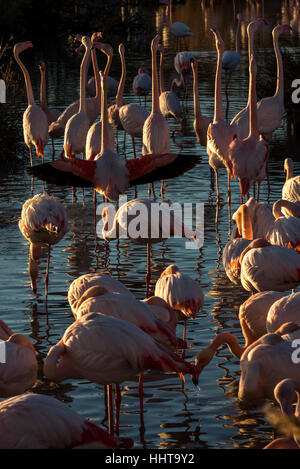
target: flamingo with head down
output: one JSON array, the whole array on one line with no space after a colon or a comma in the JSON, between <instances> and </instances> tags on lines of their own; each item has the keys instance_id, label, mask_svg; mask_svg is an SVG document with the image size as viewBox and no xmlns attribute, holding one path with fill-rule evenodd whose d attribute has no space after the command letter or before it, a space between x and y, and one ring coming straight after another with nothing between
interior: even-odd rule
<instances>
[{"instance_id":1,"label":"flamingo with head down","mask_svg":"<svg viewBox=\"0 0 300 469\"><path fill-rule=\"evenodd\" d=\"M293 172L294 164L292 158L286 158L284 162L284 171L286 174L286 180L283 186L282 191L282 199L287 200L291 202L300 202L300 175L293 176Z\"/></svg>"},{"instance_id":2,"label":"flamingo with head down","mask_svg":"<svg viewBox=\"0 0 300 469\"><path fill-rule=\"evenodd\" d=\"M41 107L35 104L31 81L28 70L20 59L19 55L24 51L33 46L31 42L27 41L25 42L15 44L13 53L16 61L22 70L24 76L27 94L28 105L23 114L23 130L25 143L29 149L31 167L33 163L32 158L32 149L35 148L37 157L41 156L44 161L44 148L48 141L48 123L46 114Z\"/></svg>"}]
</instances>

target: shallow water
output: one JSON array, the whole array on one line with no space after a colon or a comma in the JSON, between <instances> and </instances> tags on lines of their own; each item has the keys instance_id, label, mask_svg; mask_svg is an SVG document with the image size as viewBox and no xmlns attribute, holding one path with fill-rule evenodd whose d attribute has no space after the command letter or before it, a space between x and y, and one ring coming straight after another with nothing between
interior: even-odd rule
<instances>
[{"instance_id":1,"label":"shallow water","mask_svg":"<svg viewBox=\"0 0 300 469\"><path fill-rule=\"evenodd\" d=\"M0 277L1 319L5 320L14 332L21 332L29 335L36 348L40 364L51 346L56 343L73 320L67 300L67 291L70 284L79 275L93 271L107 272L124 283L139 298L146 297L146 249L127 240L107 243L94 237L93 196L90 190L85 190L85 206L83 206L81 190L77 190L78 200L72 204L72 189L47 186L48 193L59 197L65 204L69 218L69 231L61 242L52 249L48 303L46 308L44 293L44 278L46 267L46 255L41 259L37 295L31 293L28 271L29 246L18 229L18 221L23 203L31 196L31 182L24 166L10 173L0 174L0 244L1 266ZM237 389L239 377L239 360L231 356L227 348L222 348L200 376L200 392L195 388L188 375L184 386L177 375L157 372L146 372L144 379L144 413L145 433L140 432L138 381L134 380L122 384L122 402L120 422L120 435L133 438L135 448L261 448L273 438L273 431L260 408L248 411L240 409L237 397ZM220 173L221 202L217 230L215 223L215 191L211 189L207 151L197 143L193 130L192 81L188 85L187 115L184 137L176 132L176 144L172 141L171 149L178 153L178 145L182 145L185 153L201 155L201 161L196 168L184 175L166 183L165 198L172 202L201 202L205 204L205 234L203 247L199 250L184 249L184 239L173 239L153 246L151 262L151 295L162 270L172 263L199 282L205 294L205 304L195 320L188 321L187 340L193 346L186 351L186 358L193 360L198 350L208 345L215 334L224 330L232 332L243 342L238 317L239 306L249 295L243 289L232 285L225 275L222 264L222 251L228 239L227 176L224 171ZM196 34L189 42L189 50L196 51L199 63L199 90L202 113L207 116L213 116L213 95L216 54L210 26L219 29L227 47L234 48L233 9L218 2L214 8L204 7L210 3L188 0L182 5L174 6L173 19L186 22ZM76 57L63 62L58 51L35 45L35 49L24 53L24 61L29 67L36 97L38 96L39 76L35 65L42 57L47 65L48 105L62 109L78 97L80 60ZM56 386L52 385L41 375L35 391L53 395L66 402L76 411L106 428L103 387L89 382L70 380ZM274 133L270 151L269 168L271 185L269 199L271 203L279 198L284 180L283 161L288 155L295 160L295 174L300 172L297 137L289 135L287 123L283 120L281 128ZM230 90L230 119L246 104L248 91L246 26L250 20L263 14L244 2L240 6L243 17L241 63L233 75ZM264 17L270 23L255 37L259 82L267 56L272 55L271 28L278 22L290 20L296 28L294 8L285 1L269 2L264 1ZM161 22L161 8L146 13L153 25L153 36L140 40L140 36L127 38L129 52L126 56L128 70L125 93L127 102L139 102L130 86L140 64L144 62L151 70L150 42ZM162 34L166 50L166 75L173 71L175 43L164 28ZM299 36L286 34L283 43L289 47L295 58L299 54ZM238 183L232 183L232 214L239 205L240 197ZM113 44L115 52L111 75L118 79L120 72L117 44ZM268 189L265 181L261 189L261 200L268 200ZM43 192L43 183L35 180L34 193ZM62 139L54 141L57 155L62 149ZM139 186L138 196L147 196L147 187ZM132 144L127 137L127 157L132 156ZM46 148L46 160L51 160L51 143ZM169 119L170 131L177 129L175 122ZM155 191L159 201L160 183L155 183ZM183 322L178 324L178 336L182 336ZM127 194L129 199L136 197L132 188ZM19 106L25 110L26 102L20 100ZM99 54L99 61L101 68L105 62ZM119 136L121 156L123 136ZM141 142L137 142L138 154L141 150ZM266 89L265 97L274 92ZM148 96L147 109L151 107Z\"/></svg>"}]
</instances>

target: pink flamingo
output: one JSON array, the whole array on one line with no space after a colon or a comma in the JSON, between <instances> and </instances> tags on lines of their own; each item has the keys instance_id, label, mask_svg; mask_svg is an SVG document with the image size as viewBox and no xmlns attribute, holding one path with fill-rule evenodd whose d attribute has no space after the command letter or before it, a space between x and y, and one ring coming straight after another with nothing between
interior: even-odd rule
<instances>
[{"instance_id":1,"label":"pink flamingo","mask_svg":"<svg viewBox=\"0 0 300 469\"><path fill-rule=\"evenodd\" d=\"M174 309L170 307L166 301L159 297L155 296L151 296L142 300L143 302L147 303L158 318L165 324L176 334L176 327L178 322L176 313Z\"/></svg>"},{"instance_id":2,"label":"pink flamingo","mask_svg":"<svg viewBox=\"0 0 300 469\"><path fill-rule=\"evenodd\" d=\"M258 125L259 133L265 135L268 140L270 140L274 131L281 125L281 121L285 111L284 106L284 77L282 59L278 42L279 37L284 31L293 29L289 25L286 24L282 25L278 25L273 29L272 33L277 65L277 81L275 94L270 97L264 98L257 103L257 107ZM249 124L249 113L250 104L248 101L248 105L230 122L236 126L236 132L241 139L246 138ZM258 20L263 24L264 20L260 19ZM249 54L253 54L252 50Z\"/></svg>"},{"instance_id":3,"label":"pink flamingo","mask_svg":"<svg viewBox=\"0 0 300 469\"><path fill-rule=\"evenodd\" d=\"M159 103L160 109L162 113L165 117L174 117L181 126L181 122L183 114L181 103L177 95L172 91L166 91L164 85L163 62L163 48L162 44L159 45L160 57L160 88Z\"/></svg>"},{"instance_id":4,"label":"pink flamingo","mask_svg":"<svg viewBox=\"0 0 300 469\"><path fill-rule=\"evenodd\" d=\"M79 112L80 103L80 99L72 103L61 113L59 117L56 121L51 123L49 127L49 135L54 138L58 138L64 136L66 126L70 118ZM96 96L85 99L86 103L86 114L88 118L90 126L94 122L97 117L99 113L100 107L100 85L96 90ZM94 33L91 38L93 43L103 36L101 33ZM87 69L81 67L81 70L85 78L87 74ZM96 59L96 55L94 49L92 49L91 57ZM83 81L82 83L82 92L85 97L85 86ZM97 61L93 62L94 73L96 77L97 77L96 72L95 66ZM77 35L75 40L82 40L80 39L83 36ZM86 66L88 66L89 57L88 58ZM97 78L95 83L97 84Z\"/></svg>"},{"instance_id":5,"label":"pink flamingo","mask_svg":"<svg viewBox=\"0 0 300 469\"><path fill-rule=\"evenodd\" d=\"M73 448L80 449L120 449L132 447L133 441L128 438L117 438L110 435L103 429L76 413L66 404L61 402L57 399L46 395L30 393L32 394L24 394L5 400L0 403L0 427L2 434L0 444L0 449L69 449Z\"/></svg>"},{"instance_id":6,"label":"pink flamingo","mask_svg":"<svg viewBox=\"0 0 300 469\"><path fill-rule=\"evenodd\" d=\"M150 93L151 89L151 78L148 72L145 68L141 67L138 69L138 73L134 78L132 87L135 94L140 98L140 96L145 96L145 100L146 100L146 96Z\"/></svg>"},{"instance_id":7,"label":"pink flamingo","mask_svg":"<svg viewBox=\"0 0 300 469\"><path fill-rule=\"evenodd\" d=\"M25 143L29 149L30 155L30 162L32 167L32 148L35 147L37 157L41 156L44 161L44 148L48 141L48 124L46 115L42 108L34 103L34 97L30 77L27 69L19 57L20 53L21 53L34 45L29 41L15 44L13 53L16 61L20 67L23 73L25 81L28 103L28 105L23 115L23 130Z\"/></svg>"},{"instance_id":8,"label":"pink flamingo","mask_svg":"<svg viewBox=\"0 0 300 469\"><path fill-rule=\"evenodd\" d=\"M27 337L21 334L14 334L6 324L2 321L0 321L0 337L3 342L2 346L5 351L5 357L3 362L1 359L0 368L0 397L8 397L20 394L31 388L37 380L37 374L38 366L34 347L28 339Z\"/></svg>"},{"instance_id":9,"label":"pink flamingo","mask_svg":"<svg viewBox=\"0 0 300 469\"><path fill-rule=\"evenodd\" d=\"M284 162L284 170L286 174L286 180L283 186L282 191L282 199L287 200L293 202L300 202L300 175L293 176L293 168L294 166L292 158L286 158Z\"/></svg>"},{"instance_id":10,"label":"pink flamingo","mask_svg":"<svg viewBox=\"0 0 300 469\"><path fill-rule=\"evenodd\" d=\"M198 63L196 59L192 59L191 64L192 69L193 73L193 89L194 111L194 115L195 117L193 125L197 140L201 145L206 147L207 143L207 131L208 127L212 120L202 115L201 112L199 98L199 94L198 71Z\"/></svg>"},{"instance_id":11,"label":"pink flamingo","mask_svg":"<svg viewBox=\"0 0 300 469\"><path fill-rule=\"evenodd\" d=\"M268 419L280 432L286 435L286 437L281 437L277 438L262 449L299 449L299 423L298 423L300 416L300 401L299 397L300 389L300 381L297 379L286 378L277 383L274 389L274 397L280 406L280 414L269 407L265 412ZM296 393L297 400L295 409L293 408L293 404L295 395Z\"/></svg>"},{"instance_id":12,"label":"pink flamingo","mask_svg":"<svg viewBox=\"0 0 300 469\"><path fill-rule=\"evenodd\" d=\"M19 228L24 237L30 242L30 254L29 271L31 279L32 292L36 293L36 283L38 267L38 263L41 253L42 245L48 245L48 253L47 268L45 282L45 295L47 299L49 277L50 255L51 246L58 243L64 236L68 229L68 223L65 208L58 198L51 196L45 193L35 195L33 198L27 200L23 205L21 215L19 222Z\"/></svg>"},{"instance_id":13,"label":"pink flamingo","mask_svg":"<svg viewBox=\"0 0 300 469\"><path fill-rule=\"evenodd\" d=\"M286 323L275 333L264 335L245 349L239 345L238 341L234 335L226 332L218 334L208 347L199 352L196 358L196 366L200 374L204 367L208 365L214 356L216 351L221 344L227 344L229 349L232 354L240 359L240 363L241 375L239 385L238 397L240 401L249 402L258 402L262 399L268 398L273 399L273 394L274 388L279 381L285 378L297 378L298 374L298 364L293 363L291 359L291 355L293 351L292 342L295 338L299 338L300 331L298 326L292 323Z\"/></svg>"},{"instance_id":14,"label":"pink flamingo","mask_svg":"<svg viewBox=\"0 0 300 469\"><path fill-rule=\"evenodd\" d=\"M74 158L66 160L57 160L53 162L42 165L38 165L32 168L28 168L29 173L43 180L59 185L69 185L75 187L92 187L110 200L117 200L120 194L122 194L131 186L153 182L157 180L172 178L182 174L189 169L192 169L199 160L199 156L185 155L179 155L167 153L163 154L151 154L138 158L130 160L122 160L118 154L113 152L110 147L108 129L108 119L106 102L105 81L103 76L101 82L103 98L101 104L102 127L101 152L97 155L93 161Z\"/></svg>"},{"instance_id":15,"label":"pink flamingo","mask_svg":"<svg viewBox=\"0 0 300 469\"><path fill-rule=\"evenodd\" d=\"M289 295L285 294L271 305L268 312L266 320L266 327L268 332L273 332L279 328L283 323L288 322L292 322L296 324L300 324L299 305L300 307L300 293L294 293L294 292Z\"/></svg>"},{"instance_id":16,"label":"pink flamingo","mask_svg":"<svg viewBox=\"0 0 300 469\"><path fill-rule=\"evenodd\" d=\"M279 199L273 204L273 208L272 210L273 214L276 219L283 216L300 218L300 201L298 202L294 202L287 200L283 199Z\"/></svg>"},{"instance_id":17,"label":"pink flamingo","mask_svg":"<svg viewBox=\"0 0 300 469\"><path fill-rule=\"evenodd\" d=\"M171 16L172 2L170 4L169 0L165 0L161 3L165 3L167 5L166 18L166 23L169 30L176 38L177 42L177 50L180 44L180 39L192 36L194 36L194 34L191 30L185 23L181 22L172 22Z\"/></svg>"},{"instance_id":18,"label":"pink flamingo","mask_svg":"<svg viewBox=\"0 0 300 469\"><path fill-rule=\"evenodd\" d=\"M229 147L229 157L232 167L232 174L239 179L241 198L249 193L250 185L261 179L261 177L266 172L269 147L267 140L259 133L257 118L256 95L256 62L252 54L249 65L249 74L250 118L249 136L242 140L237 136L234 137Z\"/></svg>"},{"instance_id":19,"label":"pink flamingo","mask_svg":"<svg viewBox=\"0 0 300 469\"><path fill-rule=\"evenodd\" d=\"M237 211L233 214L232 219L236 224L239 235L242 236L242 223L246 220L243 218L242 211L244 212L244 217L246 212L249 219L248 223L251 223L252 227L252 234L253 238L265 238L267 234L274 226L275 219L272 210L272 206L266 203L258 202L253 198L251 196L245 204L240 206Z\"/></svg>"},{"instance_id":20,"label":"pink flamingo","mask_svg":"<svg viewBox=\"0 0 300 469\"><path fill-rule=\"evenodd\" d=\"M182 378L184 373L191 374L195 383L197 382L197 369L192 364L181 359L174 353L163 348L150 336L134 325L122 320L101 314L90 313L78 319L68 327L60 341L50 349L44 363L44 372L46 377L57 382L67 379L87 379L102 385L120 384L124 381L130 380L137 374L150 369L157 369L179 373ZM109 392L109 407L110 433L113 434L111 396L111 392ZM142 411L142 383L140 380L139 386L141 409Z\"/></svg>"}]
</instances>

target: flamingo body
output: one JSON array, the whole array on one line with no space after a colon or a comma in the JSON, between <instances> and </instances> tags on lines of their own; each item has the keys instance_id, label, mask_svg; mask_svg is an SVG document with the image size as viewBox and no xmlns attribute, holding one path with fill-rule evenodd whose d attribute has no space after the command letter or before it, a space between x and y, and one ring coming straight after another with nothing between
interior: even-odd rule
<instances>
[{"instance_id":1,"label":"flamingo body","mask_svg":"<svg viewBox=\"0 0 300 469\"><path fill-rule=\"evenodd\" d=\"M283 324L287 322L291 322L295 324L300 324L300 316L299 312L300 302L300 293L293 293L289 295L285 295L281 298L276 301L270 306L266 320L266 327L268 332L273 332L280 328Z\"/></svg>"}]
</instances>

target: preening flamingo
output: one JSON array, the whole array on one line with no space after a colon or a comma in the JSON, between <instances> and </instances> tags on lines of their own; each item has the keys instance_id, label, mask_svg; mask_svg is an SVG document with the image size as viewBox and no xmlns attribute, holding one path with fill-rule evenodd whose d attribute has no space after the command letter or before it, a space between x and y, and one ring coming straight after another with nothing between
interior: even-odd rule
<instances>
[{"instance_id":1,"label":"preening flamingo","mask_svg":"<svg viewBox=\"0 0 300 469\"><path fill-rule=\"evenodd\" d=\"M285 31L291 29L290 25L285 24L283 25L278 25L272 30L274 48L276 57L277 67L277 81L275 94L270 97L264 98L257 103L258 131L270 140L274 131L281 125L281 121L285 111L284 106L284 75L281 52L278 43L279 36ZM236 127L236 132L239 138L246 138L249 127L249 100L247 106L241 111L235 117L230 123ZM251 42L251 51L249 48L249 58L253 52L253 35L258 26L265 23L263 19L258 19L255 26L251 28L252 22L248 26L248 31L250 30L250 39L248 34L248 41Z\"/></svg>"},{"instance_id":2,"label":"preening flamingo","mask_svg":"<svg viewBox=\"0 0 300 469\"><path fill-rule=\"evenodd\" d=\"M101 84L103 98L101 104L102 128L101 152L97 155L93 161L74 158L66 160L57 160L51 163L47 163L43 165L38 165L32 168L28 168L29 173L43 180L59 185L69 185L75 187L92 187L110 200L117 200L120 194L122 194L131 186L148 183L163 179L169 179L178 176L188 170L193 168L199 160L199 156L185 155L180 155L168 153L160 154L149 154L142 157L130 160L124 160L110 149L108 130L108 121L106 101L105 82L104 76L102 77Z\"/></svg>"},{"instance_id":3,"label":"preening flamingo","mask_svg":"<svg viewBox=\"0 0 300 469\"><path fill-rule=\"evenodd\" d=\"M8 397L20 394L31 388L37 380L38 365L34 347L27 337L21 334L13 334L11 330L1 320L1 340L6 341L1 344L1 357L6 361L0 363L0 397Z\"/></svg>"},{"instance_id":4,"label":"preening flamingo","mask_svg":"<svg viewBox=\"0 0 300 469\"><path fill-rule=\"evenodd\" d=\"M67 158L72 158L75 154L84 153L87 134L90 126L90 122L87 113L86 93L85 86L88 60L92 47L91 39L87 36L82 36L80 39L85 48L85 54L81 64L80 73L80 96L78 113L74 114L68 121L65 127L64 138L64 153ZM100 108L100 100L98 103L98 113Z\"/></svg>"},{"instance_id":5,"label":"preening flamingo","mask_svg":"<svg viewBox=\"0 0 300 469\"><path fill-rule=\"evenodd\" d=\"M191 30L185 23L181 22L172 22L171 17L172 1L170 2L169 0L165 0L164 2L167 6L166 19L166 23L169 30L176 38L177 40L177 49L179 46L180 40L181 38L185 38L190 36L194 36L194 34Z\"/></svg>"},{"instance_id":6,"label":"preening flamingo","mask_svg":"<svg viewBox=\"0 0 300 469\"><path fill-rule=\"evenodd\" d=\"M251 239L236 237L238 238L231 238L226 244L224 248L222 256L222 260L223 266L227 276L232 283L236 284L240 284L240 257L245 248L251 243Z\"/></svg>"},{"instance_id":7,"label":"preening flamingo","mask_svg":"<svg viewBox=\"0 0 300 469\"><path fill-rule=\"evenodd\" d=\"M146 120L143 127L143 155L151 153L160 154L169 153L170 149L170 142L169 127L166 119L161 113L159 101L159 93L156 57L160 39L161 39L160 35L156 35L151 44L152 66L152 110L150 115Z\"/></svg>"},{"instance_id":8,"label":"preening flamingo","mask_svg":"<svg viewBox=\"0 0 300 469\"><path fill-rule=\"evenodd\" d=\"M270 229L274 227L275 218L272 212L272 206L264 202L257 202L252 196L244 205L242 204L233 215L232 219L236 224L237 230L239 235L242 236L243 229L242 225L246 223L245 215L247 211L247 223L251 223L252 229L252 234L253 238L265 238Z\"/></svg>"},{"instance_id":9,"label":"preening flamingo","mask_svg":"<svg viewBox=\"0 0 300 469\"><path fill-rule=\"evenodd\" d=\"M162 113L165 117L171 117L175 118L178 123L181 124L182 116L183 118L183 113L181 103L178 97L172 90L170 91L165 90L164 80L163 65L163 54L164 50L162 44L159 45L160 57L160 88L159 103L160 109Z\"/></svg>"},{"instance_id":10,"label":"preening flamingo","mask_svg":"<svg viewBox=\"0 0 300 469\"><path fill-rule=\"evenodd\" d=\"M180 358L174 353L163 348L150 336L134 325L122 320L101 314L90 313L77 320L67 328L61 340L50 349L44 363L44 373L46 377L57 382L67 379L87 379L93 382L104 385L118 384L133 378L138 374L149 369L158 369L169 372L175 372L181 375L186 373L191 374L195 383L197 382L197 371L196 367ZM139 385L140 393L143 391Z\"/></svg>"},{"instance_id":11,"label":"preening flamingo","mask_svg":"<svg viewBox=\"0 0 300 469\"><path fill-rule=\"evenodd\" d=\"M208 347L199 352L196 358L196 366L199 372L211 361L218 347L222 344L226 343L232 354L240 358L241 378L240 376L238 396L239 400L245 402L259 402L266 398L273 399L273 394L274 388L279 381L285 378L297 378L299 375L298 364L292 363L291 356L293 352L292 342L293 338L300 338L299 326L291 323L287 323L276 333L266 334L257 340L245 349L240 346L235 336L230 333L221 333L216 336Z\"/></svg>"},{"instance_id":12,"label":"preening flamingo","mask_svg":"<svg viewBox=\"0 0 300 469\"><path fill-rule=\"evenodd\" d=\"M150 93L152 84L151 81L151 77L146 69L142 67L141 66L138 70L138 74L134 77L132 86L134 93L139 97L144 95L146 100L146 96Z\"/></svg>"},{"instance_id":13,"label":"preening flamingo","mask_svg":"<svg viewBox=\"0 0 300 469\"><path fill-rule=\"evenodd\" d=\"M109 275L101 273L92 273L84 274L79 277L72 282L69 287L68 292L68 298L69 304L74 315L75 315L78 303L87 290L93 287L105 288L108 292L119 293L130 297L134 297L133 293L121 282Z\"/></svg>"},{"instance_id":14,"label":"preening flamingo","mask_svg":"<svg viewBox=\"0 0 300 469\"><path fill-rule=\"evenodd\" d=\"M293 176L293 168L294 166L292 158L286 158L284 162L284 170L286 174L286 180L283 186L282 191L282 199L287 200L293 202L300 202L300 175Z\"/></svg>"},{"instance_id":15,"label":"preening flamingo","mask_svg":"<svg viewBox=\"0 0 300 469\"><path fill-rule=\"evenodd\" d=\"M147 303L158 318L165 324L176 334L176 327L178 322L176 313L174 309L170 307L166 301L159 297L155 296L151 296L142 300L142 301Z\"/></svg>"},{"instance_id":16,"label":"preening flamingo","mask_svg":"<svg viewBox=\"0 0 300 469\"><path fill-rule=\"evenodd\" d=\"M232 139L233 131L230 125L223 119L222 98L221 75L222 71L221 63L224 50L224 43L218 31L214 29L210 29L214 35L218 57L215 81L214 113L213 122L209 124L207 131L207 151L209 158L209 163L211 167L215 172L217 193L217 200L219 203L219 189L218 170L224 167L227 167L228 177L228 201L230 204L230 189L231 167L228 155L229 145Z\"/></svg>"},{"instance_id":17,"label":"preening flamingo","mask_svg":"<svg viewBox=\"0 0 300 469\"><path fill-rule=\"evenodd\" d=\"M299 397L300 395L300 383L299 379L286 378L279 382L274 389L274 397L280 406L280 412L276 409L269 407L265 409L265 413L268 419L281 434L286 435L285 437L279 437L263 448L266 449L299 449L299 441L300 433L299 435L300 401ZM295 399L296 394L296 407L293 409L293 403Z\"/></svg>"},{"instance_id":18,"label":"preening flamingo","mask_svg":"<svg viewBox=\"0 0 300 469\"><path fill-rule=\"evenodd\" d=\"M110 292L103 287L94 286L88 289L82 296L77 304L75 318L78 319L87 314L92 313L99 313L124 320L135 325L148 334L150 334L155 340L171 349L175 349L178 347L185 348L186 344L176 337L176 336L155 314L147 303L138 300L132 296L125 295L118 293Z\"/></svg>"},{"instance_id":19,"label":"preening flamingo","mask_svg":"<svg viewBox=\"0 0 300 469\"><path fill-rule=\"evenodd\" d=\"M259 132L257 118L256 95L256 73L257 69L254 55L252 55L249 64L249 82L250 122L249 133L247 137L241 140L236 134L229 146L229 158L232 169L232 175L238 178L240 186L241 199L249 193L250 186L263 178L267 170L267 162L269 151L269 146L267 141Z\"/></svg>"},{"instance_id":20,"label":"preening flamingo","mask_svg":"<svg viewBox=\"0 0 300 469\"><path fill-rule=\"evenodd\" d=\"M199 97L198 69L198 63L196 59L191 59L191 65L193 73L193 89L194 111L194 121L193 125L197 140L199 144L206 147L207 143L207 131L208 127L212 120L202 115L200 106Z\"/></svg>"},{"instance_id":21,"label":"preening flamingo","mask_svg":"<svg viewBox=\"0 0 300 469\"><path fill-rule=\"evenodd\" d=\"M296 293L292 293L289 295L286 294L273 303L270 307L267 315L266 322L266 327L268 332L273 332L277 330L283 323L288 322L292 322L300 325L300 292Z\"/></svg>"},{"instance_id":22,"label":"preening flamingo","mask_svg":"<svg viewBox=\"0 0 300 469\"><path fill-rule=\"evenodd\" d=\"M241 275L240 273L241 282L244 288L249 291L265 291L269 290L280 291L285 291L294 288L300 284L300 255L295 251L286 247L271 245L264 239L256 239L247 246L240 257Z\"/></svg>"},{"instance_id":23,"label":"preening flamingo","mask_svg":"<svg viewBox=\"0 0 300 469\"><path fill-rule=\"evenodd\" d=\"M279 199L273 204L273 208L272 210L273 214L276 219L283 216L293 217L300 218L300 201L298 202L294 202L287 200L283 199Z\"/></svg>"},{"instance_id":24,"label":"preening flamingo","mask_svg":"<svg viewBox=\"0 0 300 469\"><path fill-rule=\"evenodd\" d=\"M120 449L132 447L133 441L128 438L117 438L110 435L103 429L76 413L66 404L52 397L40 394L33 394L24 394L5 400L0 403L0 430L2 427L0 445L0 449L69 449L73 448L80 449Z\"/></svg>"},{"instance_id":25,"label":"preening flamingo","mask_svg":"<svg viewBox=\"0 0 300 469\"><path fill-rule=\"evenodd\" d=\"M70 118L79 112L80 103L80 99L79 99L69 105L61 114L55 122L52 122L49 127L49 135L54 138L58 138L64 136L65 130L66 125ZM93 124L99 113L100 107L100 95L101 93L100 88L96 88L96 93L94 97L86 98L86 113L89 120L89 125ZM102 37L101 33L94 33L92 36L92 41L97 41L99 37ZM97 78L95 66L97 61L93 62L94 73ZM79 40L83 36L77 35L75 40ZM85 86L82 82L83 92L85 96ZM91 56L96 58L96 52L94 55L92 50ZM86 78L87 72L84 74Z\"/></svg>"},{"instance_id":26,"label":"preening flamingo","mask_svg":"<svg viewBox=\"0 0 300 469\"><path fill-rule=\"evenodd\" d=\"M58 243L64 236L68 229L68 223L65 208L58 198L51 196L45 193L35 195L33 198L27 200L23 205L21 215L19 222L19 228L24 237L30 242L30 254L29 271L31 279L32 292L36 293L37 286L36 284L38 267L38 263L41 253L41 245L48 245L48 254L47 269L45 281L45 291L47 299L49 275L50 253L51 246Z\"/></svg>"},{"instance_id":27,"label":"preening flamingo","mask_svg":"<svg viewBox=\"0 0 300 469\"><path fill-rule=\"evenodd\" d=\"M35 148L37 157L41 156L44 160L44 148L48 141L48 127L47 116L40 106L34 103L34 97L30 78L28 70L18 56L23 52L34 45L30 41L23 42L15 44L13 53L16 61L20 67L23 73L25 81L27 95L28 105L23 114L23 126L24 140L30 152L30 161L32 167L32 148Z\"/></svg>"}]
</instances>

